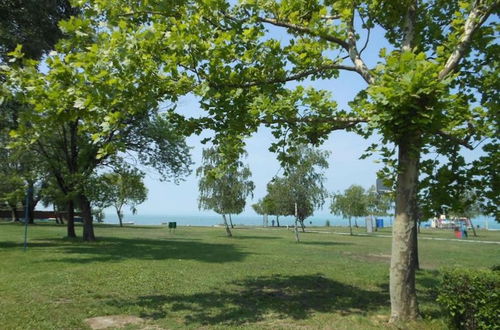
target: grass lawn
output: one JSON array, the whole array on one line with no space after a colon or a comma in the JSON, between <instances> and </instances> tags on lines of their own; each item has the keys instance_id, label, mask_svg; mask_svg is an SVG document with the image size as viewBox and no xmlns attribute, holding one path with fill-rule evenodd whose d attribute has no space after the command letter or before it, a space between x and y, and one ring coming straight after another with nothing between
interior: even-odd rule
<instances>
[{"instance_id":1,"label":"grass lawn","mask_svg":"<svg viewBox=\"0 0 500 330\"><path fill-rule=\"evenodd\" d=\"M29 247L27 252L22 251L23 225L0 223L0 324L2 329L51 329L88 328L85 319L108 315L129 315L144 318L141 325L128 325L129 329L191 328L306 328L373 329L386 328L389 314L388 274L391 238L375 236L352 236L314 232L301 234L302 244L295 244L292 231L281 228L258 229L254 228L234 229L234 238L226 238L223 228L181 227L172 235L166 228L133 226L121 228L107 225L96 225L97 243L86 243L65 238L65 226L40 224L29 227ZM423 320L404 327L416 329L444 329L446 325L435 302L435 291L440 279L440 270L447 266L488 267L500 263L500 244L468 243L457 241L419 240L421 269L417 276L418 294ZM453 238L453 232L423 230L421 237ZM500 241L500 232L480 232L477 240ZM344 232L348 229L331 227L320 230ZM391 235L386 228L376 234Z\"/></svg>"}]
</instances>

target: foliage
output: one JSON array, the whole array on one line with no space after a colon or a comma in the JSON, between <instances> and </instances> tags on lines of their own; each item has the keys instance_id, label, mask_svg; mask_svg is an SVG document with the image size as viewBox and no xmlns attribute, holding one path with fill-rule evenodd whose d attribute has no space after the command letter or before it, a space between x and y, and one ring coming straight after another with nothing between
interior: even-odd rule
<instances>
[{"instance_id":1,"label":"foliage","mask_svg":"<svg viewBox=\"0 0 500 330\"><path fill-rule=\"evenodd\" d=\"M119 220L120 226L122 226L123 214L123 206L128 205L131 211L135 214L137 205L141 204L146 200L148 191L143 182L144 174L135 169L123 167L117 169L113 172L103 174L97 177L93 178L86 188L86 192L97 214L101 213L104 208L111 206L115 208Z\"/></svg>"},{"instance_id":2,"label":"foliage","mask_svg":"<svg viewBox=\"0 0 500 330\"><path fill-rule=\"evenodd\" d=\"M393 197L391 194L383 193L381 194L377 193L375 186L371 186L366 192L365 196L366 202L367 214L371 215L380 216L385 216L389 215L389 211L391 210L393 202Z\"/></svg>"},{"instance_id":3,"label":"foliage","mask_svg":"<svg viewBox=\"0 0 500 330\"><path fill-rule=\"evenodd\" d=\"M323 170L328 168L327 158L329 154L328 152L304 146L300 146L289 156L291 161L285 168L285 175L282 177L276 177L268 184L267 189L268 193L263 202L270 214L276 215L295 216L295 203L297 206L297 215L298 219L302 224L305 219L313 214L315 209L322 206L327 195L324 185L325 178Z\"/></svg>"},{"instance_id":4,"label":"foliage","mask_svg":"<svg viewBox=\"0 0 500 330\"><path fill-rule=\"evenodd\" d=\"M147 197L147 189L142 180L144 175L136 170L128 169L121 169L113 173L104 174L103 178L109 190L108 195L110 204L115 207L121 226L123 216L122 209L124 205L128 205L133 213L136 214L136 206L144 202Z\"/></svg>"},{"instance_id":5,"label":"foliage","mask_svg":"<svg viewBox=\"0 0 500 330\"><path fill-rule=\"evenodd\" d=\"M253 196L254 184L251 180L251 172L248 166L244 165L242 161L240 160L229 167L224 167L222 155L218 149L214 148L203 149L203 157L202 164L197 170L197 174L200 178L198 186L200 195L198 201L200 209L208 209L223 215L225 220L225 214L238 214L242 212L245 206L247 197Z\"/></svg>"},{"instance_id":6,"label":"foliage","mask_svg":"<svg viewBox=\"0 0 500 330\"><path fill-rule=\"evenodd\" d=\"M133 152L142 164L156 168L164 179L172 179L176 182L190 171L189 149L175 124L170 121L165 114L160 114L159 104L164 101L173 100L183 93L188 82L167 77L159 78L157 68L146 65L143 54L149 54L151 50L129 52L131 44L123 45L120 40L124 36L99 27L79 17L74 17L60 25L69 37L60 42L44 61L46 72L38 71L39 62L23 59L22 47L18 47L12 54L11 61L17 64L12 67L2 67L2 72L8 79L6 98L29 105L19 116L18 122L11 134L13 147L29 150L36 155L68 200L75 198L81 199L80 204L84 205L88 202L83 193L86 180L101 166L118 161L118 153ZM93 239L93 234L85 235L91 231L92 220L88 211L84 216L86 225L83 239ZM158 87L149 83L160 79L171 86ZM140 72L135 70L141 66Z\"/></svg>"},{"instance_id":7,"label":"foliage","mask_svg":"<svg viewBox=\"0 0 500 330\"><path fill-rule=\"evenodd\" d=\"M345 190L343 194L337 193L332 196L332 202L330 206L330 209L333 214L341 215L345 218L359 217L364 216L368 214L367 201L365 193L365 189L361 186L357 185L352 185Z\"/></svg>"},{"instance_id":8,"label":"foliage","mask_svg":"<svg viewBox=\"0 0 500 330\"><path fill-rule=\"evenodd\" d=\"M351 221L351 217L359 217L367 215L368 209L368 200L363 187L358 185L352 185L345 190L343 194L339 193L332 195L332 200L330 205L330 209L333 214L342 215L342 217L349 219L349 226L350 234L353 235Z\"/></svg>"},{"instance_id":9,"label":"foliage","mask_svg":"<svg viewBox=\"0 0 500 330\"><path fill-rule=\"evenodd\" d=\"M76 14L77 10L71 7L70 1L66 0L12 0L12 1L0 1L0 60L7 61L7 54L15 49L18 44L22 45L26 55L28 58L37 59L47 52L52 50L57 41L61 38L63 33L58 26L58 22L71 16Z\"/></svg>"},{"instance_id":10,"label":"foliage","mask_svg":"<svg viewBox=\"0 0 500 330\"><path fill-rule=\"evenodd\" d=\"M456 329L497 329L500 325L498 318L498 312L500 309L500 272L496 271L472 269L453 269L444 272L439 290L439 295L437 300L442 307L445 313L449 319L452 327Z\"/></svg>"},{"instance_id":11,"label":"foliage","mask_svg":"<svg viewBox=\"0 0 500 330\"><path fill-rule=\"evenodd\" d=\"M366 136L378 131L382 139L378 150L387 170L397 178L396 195L397 213L395 231L395 249L411 249L411 234L404 226L410 227L417 218L417 197L420 159L434 152L448 158L447 151L455 145L474 149L484 138L491 147L485 150L487 155L478 161L479 176L492 176L495 162L492 151L498 150L498 143L494 138L498 133L498 45L495 41L498 35L498 0L459 1L406 1L402 4L388 1L349 1L247 0L234 3L222 0L196 1L177 1L168 6L162 1L132 2L128 0L98 1L78 0L86 20L72 20L66 27L67 32L88 44L67 46L65 53L83 51L82 59L72 63L86 63L75 72L86 72L95 82L77 84L76 92L103 91L95 94L110 96L120 104L94 102L101 98L84 96L73 99L66 86L56 97L67 96L71 103L86 109L103 125L99 131L90 129L94 142L99 143L100 155L107 155L123 146L119 143L106 143L106 138L120 120L135 113L132 108L143 109L144 100L157 100L168 93L174 103L179 96L192 91L197 96L204 114L202 118L185 117L171 109L168 114L182 127L183 132L199 132L204 128L214 130L214 143L220 145L226 163L230 164L244 149L244 138L253 133L263 124L269 127L276 138L272 148L285 163L298 144L308 142L319 144L335 129L350 129ZM330 91L300 85L308 79L336 80L342 71L356 74L367 85L350 104L350 111L339 110ZM390 49L381 48L378 64L370 69L364 58L372 30L381 31ZM499 191L492 180L476 181L484 189L478 189L480 202L494 208ZM413 277L407 253L400 253L404 266L392 268L410 283L405 286L414 301ZM417 317L417 303L393 303L395 320ZM124 69L127 74L108 79ZM112 70L108 70L109 63L120 63ZM412 312L400 316L396 310ZM118 115L106 113L118 108ZM101 86L100 79L113 87ZM274 34L278 28L286 35ZM299 86L287 82L299 81ZM158 104L150 102L148 109ZM88 71L88 65L97 67ZM61 76L68 72L62 68ZM97 116L103 112L110 116Z\"/></svg>"}]
</instances>

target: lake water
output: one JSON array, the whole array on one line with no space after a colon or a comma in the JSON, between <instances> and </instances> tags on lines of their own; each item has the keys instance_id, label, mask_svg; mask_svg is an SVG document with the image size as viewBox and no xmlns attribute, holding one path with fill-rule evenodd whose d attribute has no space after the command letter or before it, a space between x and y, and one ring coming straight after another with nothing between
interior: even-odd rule
<instances>
[{"instance_id":1,"label":"lake water","mask_svg":"<svg viewBox=\"0 0 500 330\"><path fill-rule=\"evenodd\" d=\"M177 226L211 226L218 225L223 223L222 217L218 215L195 214L191 215L167 215L163 214L153 215L147 215L141 214L131 215L125 214L124 219L125 222L133 222L137 225L161 225L162 223L177 222ZM306 219L306 226L325 226L327 219L330 223L330 226L348 226L348 220L338 216L328 215L318 215ZM233 224L237 225L256 226L262 226L263 222L263 216L235 215L232 216ZM479 225L481 228L485 228L487 223L488 228L500 230L500 224L496 222L493 218L481 216L472 220L475 226ZM118 219L116 214L108 213L104 220L105 223L118 224ZM293 225L294 217L279 217L280 226ZM384 227L390 227L392 224L392 219L389 217L381 217L384 221ZM364 226L364 218L357 218L358 226ZM268 223L270 227L275 217L268 216ZM356 221L352 218L352 226Z\"/></svg>"}]
</instances>

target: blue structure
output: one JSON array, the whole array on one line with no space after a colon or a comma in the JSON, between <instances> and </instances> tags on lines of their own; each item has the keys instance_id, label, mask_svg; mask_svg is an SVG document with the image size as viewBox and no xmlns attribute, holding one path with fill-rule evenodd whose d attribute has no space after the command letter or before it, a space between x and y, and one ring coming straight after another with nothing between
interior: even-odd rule
<instances>
[{"instance_id":1,"label":"blue structure","mask_svg":"<svg viewBox=\"0 0 500 330\"><path fill-rule=\"evenodd\" d=\"M384 226L384 222L382 218L377 218L376 221L376 228L383 228Z\"/></svg>"}]
</instances>

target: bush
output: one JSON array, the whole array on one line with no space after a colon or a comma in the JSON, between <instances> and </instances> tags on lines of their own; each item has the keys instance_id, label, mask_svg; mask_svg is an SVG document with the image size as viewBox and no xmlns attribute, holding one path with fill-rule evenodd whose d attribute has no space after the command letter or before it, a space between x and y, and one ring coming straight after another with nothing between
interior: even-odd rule
<instances>
[{"instance_id":1,"label":"bush","mask_svg":"<svg viewBox=\"0 0 500 330\"><path fill-rule=\"evenodd\" d=\"M326 227L330 227L330 221L328 220L326 220L325 225Z\"/></svg>"},{"instance_id":2,"label":"bush","mask_svg":"<svg viewBox=\"0 0 500 330\"><path fill-rule=\"evenodd\" d=\"M458 329L500 329L499 310L500 312L500 272L488 270L451 269L444 272L441 285L439 289L438 303L443 307L444 312L449 319L452 327Z\"/></svg>"}]
</instances>

